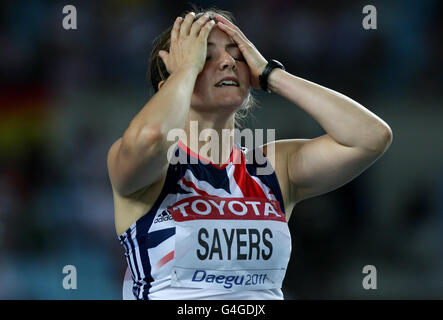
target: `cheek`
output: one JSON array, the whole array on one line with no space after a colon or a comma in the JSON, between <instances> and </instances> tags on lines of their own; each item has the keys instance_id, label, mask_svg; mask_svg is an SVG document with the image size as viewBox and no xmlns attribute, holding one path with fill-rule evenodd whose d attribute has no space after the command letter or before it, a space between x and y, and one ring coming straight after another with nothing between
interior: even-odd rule
<instances>
[{"instance_id":1,"label":"cheek","mask_svg":"<svg viewBox=\"0 0 443 320\"><path fill-rule=\"evenodd\" d=\"M242 67L244 68L244 72L242 74L244 75L244 79L243 80L247 83L248 83L249 86L251 86L250 79L251 74L249 69L250 68L246 66Z\"/></svg>"},{"instance_id":2,"label":"cheek","mask_svg":"<svg viewBox=\"0 0 443 320\"><path fill-rule=\"evenodd\" d=\"M206 104L210 98L211 93L210 90L211 80L206 74L202 73L200 73L196 80L193 93L191 99L191 105L198 106L204 104Z\"/></svg>"},{"instance_id":3,"label":"cheek","mask_svg":"<svg viewBox=\"0 0 443 320\"><path fill-rule=\"evenodd\" d=\"M211 84L210 78L208 75L208 74L202 72L198 75L194 88L194 94L196 94L200 96L206 95L210 88Z\"/></svg>"},{"instance_id":4,"label":"cheek","mask_svg":"<svg viewBox=\"0 0 443 320\"><path fill-rule=\"evenodd\" d=\"M241 62L237 64L238 68L237 73L238 78L239 76L239 80L244 84L242 85L248 88L251 86L251 82L250 75L251 75L249 67L246 65L248 64L242 63Z\"/></svg>"}]
</instances>

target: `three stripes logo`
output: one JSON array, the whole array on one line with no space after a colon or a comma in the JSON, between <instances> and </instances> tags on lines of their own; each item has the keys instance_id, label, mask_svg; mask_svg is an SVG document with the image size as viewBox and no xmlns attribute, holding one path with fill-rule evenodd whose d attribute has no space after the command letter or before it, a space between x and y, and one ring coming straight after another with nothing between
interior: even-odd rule
<instances>
[{"instance_id":1,"label":"three stripes logo","mask_svg":"<svg viewBox=\"0 0 443 320\"><path fill-rule=\"evenodd\" d=\"M163 211L162 211L160 215L154 220L154 223L158 223L168 221L173 219L169 211L165 210Z\"/></svg>"}]
</instances>

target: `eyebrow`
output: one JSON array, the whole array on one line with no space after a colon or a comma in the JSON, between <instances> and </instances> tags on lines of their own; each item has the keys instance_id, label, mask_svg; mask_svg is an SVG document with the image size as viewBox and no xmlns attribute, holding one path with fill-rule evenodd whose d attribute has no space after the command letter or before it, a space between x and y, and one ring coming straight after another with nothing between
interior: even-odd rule
<instances>
[{"instance_id":1,"label":"eyebrow","mask_svg":"<svg viewBox=\"0 0 443 320\"><path fill-rule=\"evenodd\" d=\"M236 43L232 42L227 44L226 43L225 48L236 48L238 47ZM216 45L214 44L216 43L209 42L206 44L209 46L213 45L212 46Z\"/></svg>"}]
</instances>

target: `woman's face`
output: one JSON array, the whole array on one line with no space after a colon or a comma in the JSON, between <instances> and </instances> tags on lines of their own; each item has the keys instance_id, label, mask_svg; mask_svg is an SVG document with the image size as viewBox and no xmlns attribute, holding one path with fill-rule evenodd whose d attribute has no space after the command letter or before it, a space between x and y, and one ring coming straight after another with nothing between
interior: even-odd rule
<instances>
[{"instance_id":1,"label":"woman's face","mask_svg":"<svg viewBox=\"0 0 443 320\"><path fill-rule=\"evenodd\" d=\"M215 26L208 37L207 58L205 65L201 73L197 77L191 102L193 109L197 111L211 111L218 108L222 108L227 111L235 111L244 103L248 96L250 85L250 73L249 68L235 42L224 32L219 29ZM235 79L238 85L220 85L219 82L223 79L228 77Z\"/></svg>"}]
</instances>

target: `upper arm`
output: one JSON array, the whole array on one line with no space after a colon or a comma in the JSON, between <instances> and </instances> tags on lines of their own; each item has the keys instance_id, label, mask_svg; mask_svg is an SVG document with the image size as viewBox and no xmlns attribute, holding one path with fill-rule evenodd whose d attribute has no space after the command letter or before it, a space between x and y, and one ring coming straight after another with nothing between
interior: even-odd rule
<instances>
[{"instance_id":1,"label":"upper arm","mask_svg":"<svg viewBox=\"0 0 443 320\"><path fill-rule=\"evenodd\" d=\"M327 134L313 139L302 139L286 140L282 142L282 148L286 154L287 158L287 170L288 178L291 188L291 198L296 202L315 196L323 194L338 188L347 183L359 175L381 156L385 150L373 151L362 148L345 146L338 143Z\"/></svg>"},{"instance_id":2,"label":"upper arm","mask_svg":"<svg viewBox=\"0 0 443 320\"><path fill-rule=\"evenodd\" d=\"M160 147L157 142L161 140L148 133L142 137L126 136L117 140L110 148L108 152L107 163L109 176L113 187L118 193L124 196L131 194L142 188L152 184L160 179L166 168L168 163L166 155L158 150ZM137 139L145 142L136 144Z\"/></svg>"}]
</instances>

